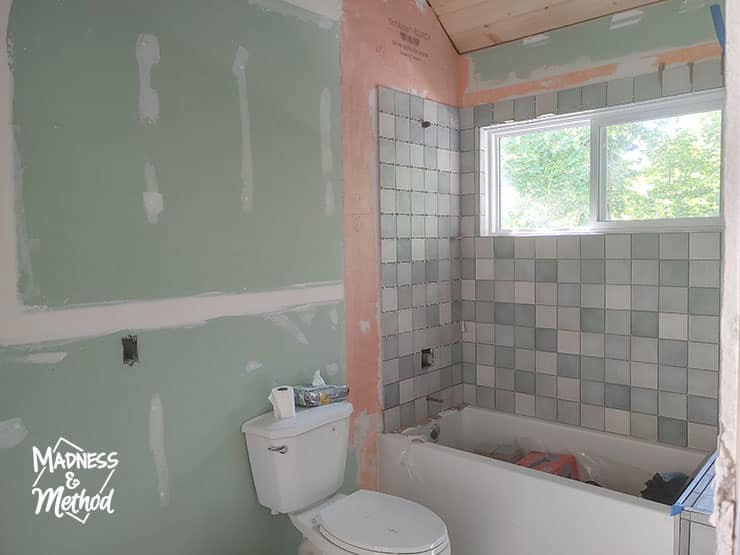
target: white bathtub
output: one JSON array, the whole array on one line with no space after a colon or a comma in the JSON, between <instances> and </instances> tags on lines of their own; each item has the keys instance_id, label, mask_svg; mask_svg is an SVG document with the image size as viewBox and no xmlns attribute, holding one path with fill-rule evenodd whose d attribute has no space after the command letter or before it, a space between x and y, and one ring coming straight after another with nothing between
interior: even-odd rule
<instances>
[{"instance_id":1,"label":"white bathtub","mask_svg":"<svg viewBox=\"0 0 740 555\"><path fill-rule=\"evenodd\" d=\"M639 493L647 479L657 472L679 471L691 475L706 457L706 453L671 447L474 407L467 407L461 410L445 412L431 423L397 434L382 434L380 440L380 482L382 491L416 501L435 511L447 524L453 555L577 555L581 554L620 555L672 555L677 538L677 517L670 516L670 507L640 498ZM519 442L526 449L576 454L584 469L598 470L592 478L605 487L598 487L484 457L473 453L480 444L510 444ZM439 444L429 442L429 431L433 424L440 425ZM427 441L413 440L418 435L426 437Z\"/></svg>"}]
</instances>

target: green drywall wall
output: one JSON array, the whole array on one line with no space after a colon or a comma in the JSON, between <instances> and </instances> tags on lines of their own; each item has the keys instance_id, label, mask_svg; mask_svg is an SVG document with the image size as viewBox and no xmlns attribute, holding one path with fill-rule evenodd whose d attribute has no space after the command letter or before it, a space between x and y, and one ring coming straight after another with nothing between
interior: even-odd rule
<instances>
[{"instance_id":1,"label":"green drywall wall","mask_svg":"<svg viewBox=\"0 0 740 555\"><path fill-rule=\"evenodd\" d=\"M184 296L216 291L231 292L266 290L298 283L341 280L341 159L338 22L329 28L264 9L247 0L131 0L16 0L11 9L9 32L15 89L13 115L19 166L17 179L25 210L25 237L31 253L30 272L24 271L19 284L25 304L53 306ZM241 128L238 89L232 70L236 49L241 44L249 53L246 71L254 167L254 212L242 213ZM142 32L158 37L161 59L152 69L152 86L159 94L159 122L142 123L138 110L139 81L135 41ZM322 173L319 112L320 94L325 87L331 93L331 131L333 154L334 215L325 216L325 178ZM148 224L143 207L144 163L154 163L165 206L157 225Z\"/></svg>"},{"instance_id":2,"label":"green drywall wall","mask_svg":"<svg viewBox=\"0 0 740 555\"><path fill-rule=\"evenodd\" d=\"M320 27L314 20L265 10L248 0L204 2L196 0L15 0L8 30L15 88L13 114L18 160L18 189L26 223L20 230L31 250L30 272L24 270L18 284L25 303L55 306L134 299L155 299L218 291L260 291L300 283L342 280L341 152L338 24ZM257 502L240 423L270 409L265 397L276 384L308 382L317 368L333 383L345 382L344 305L338 302L283 314L306 336L307 344L267 317L225 317L194 327L138 332L141 362L130 368L121 363L121 334L20 348L0 347L0 422L20 417L30 433L18 446L0 450L0 554L45 555L49 553L195 555L295 553L300 536L285 516L273 516ZM112 479L114 515L92 514L86 524L34 512L32 446L51 446L62 436L90 451L119 451L120 464ZM250 52L246 69L255 177L254 211L246 216L241 210L241 136L238 88L231 70L238 45ZM152 86L159 92L160 120L153 124L139 121L136 40L141 32L157 35L162 60L152 70ZM157 393L162 400L169 497L167 506L160 506L155 458L149 446L150 402ZM335 213L325 214L325 177L321 168L320 93L330 90ZM154 162L165 207L156 225L148 224L143 207L144 163ZM57 364L29 363L27 355L62 351L68 355ZM356 461L349 457L345 492L356 488ZM336 365L337 374L326 376L326 365ZM262 365L249 372L250 361Z\"/></svg>"},{"instance_id":3,"label":"green drywall wall","mask_svg":"<svg viewBox=\"0 0 740 555\"><path fill-rule=\"evenodd\" d=\"M644 13L640 23L610 30L611 16L575 25L546 33L550 39L535 46L524 46L521 40L467 54L470 64L470 75L477 81L501 85L538 78L538 70L549 75L557 72L557 68L567 71L580 67L590 67L628 57L692 46L714 41L716 37L709 8L710 3L703 0L671 0L640 8ZM716 2L724 7L724 1Z\"/></svg>"},{"instance_id":4,"label":"green drywall wall","mask_svg":"<svg viewBox=\"0 0 740 555\"><path fill-rule=\"evenodd\" d=\"M308 383L314 370L337 362L340 372L328 379L334 383L344 382L343 321L333 324L333 310L343 313L342 303L318 307L309 326L295 312L286 314L306 334L307 346L265 318L252 317L220 319L195 328L139 332L141 362L130 368L120 363L120 335L44 347L40 350L69 353L59 364L29 364L22 361L28 350L0 350L0 420L20 416L30 432L27 438L16 447L0 451L0 552L4 555L81 554L210 554L294 554L300 537L286 517L275 517L257 503L240 423L270 409L265 396L277 383ZM114 515L93 514L83 526L67 517L59 520L48 514L34 515L32 448L53 445L60 436L92 451L119 451L120 464L112 478ZM154 458L149 448L149 419L151 398L158 393L162 399L166 458L169 470L169 506L160 507ZM101 476L82 471L79 475L100 486ZM250 360L264 365L250 373L244 369ZM348 464L349 489L354 485L353 464Z\"/></svg>"}]
</instances>

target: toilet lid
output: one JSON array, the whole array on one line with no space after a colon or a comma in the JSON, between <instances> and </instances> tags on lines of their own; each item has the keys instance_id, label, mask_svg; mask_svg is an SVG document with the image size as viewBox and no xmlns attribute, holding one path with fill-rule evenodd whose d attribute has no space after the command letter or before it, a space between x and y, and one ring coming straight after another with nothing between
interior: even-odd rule
<instances>
[{"instance_id":1,"label":"toilet lid","mask_svg":"<svg viewBox=\"0 0 740 555\"><path fill-rule=\"evenodd\" d=\"M406 554L430 551L447 540L447 530L443 521L432 511L416 503L397 497L375 492L360 490L328 506L320 512L319 517L322 534L330 540L336 539L346 546L373 552Z\"/></svg>"}]
</instances>

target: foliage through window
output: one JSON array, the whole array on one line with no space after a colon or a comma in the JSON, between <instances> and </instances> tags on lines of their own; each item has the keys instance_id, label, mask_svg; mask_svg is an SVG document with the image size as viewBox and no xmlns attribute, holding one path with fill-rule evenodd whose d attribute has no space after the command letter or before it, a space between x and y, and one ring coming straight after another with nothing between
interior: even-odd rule
<instances>
[{"instance_id":1,"label":"foliage through window","mask_svg":"<svg viewBox=\"0 0 740 555\"><path fill-rule=\"evenodd\" d=\"M482 131L482 143L488 154L488 216L483 223L491 233L575 230L600 230L650 227L657 225L695 226L719 223L720 211L722 97L717 92L565 116L489 128Z\"/></svg>"}]
</instances>

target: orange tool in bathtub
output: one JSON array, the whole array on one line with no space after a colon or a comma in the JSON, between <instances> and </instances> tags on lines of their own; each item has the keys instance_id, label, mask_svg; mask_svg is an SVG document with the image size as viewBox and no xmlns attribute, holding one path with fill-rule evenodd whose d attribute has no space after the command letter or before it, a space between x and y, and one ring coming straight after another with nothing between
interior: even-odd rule
<instances>
[{"instance_id":1,"label":"orange tool in bathtub","mask_svg":"<svg viewBox=\"0 0 740 555\"><path fill-rule=\"evenodd\" d=\"M522 466L572 479L579 480L579 474L575 456L564 454L554 454L532 451L518 461L516 464Z\"/></svg>"}]
</instances>

